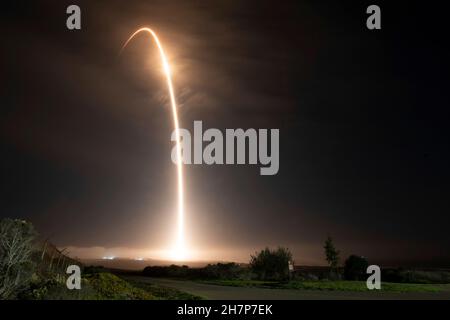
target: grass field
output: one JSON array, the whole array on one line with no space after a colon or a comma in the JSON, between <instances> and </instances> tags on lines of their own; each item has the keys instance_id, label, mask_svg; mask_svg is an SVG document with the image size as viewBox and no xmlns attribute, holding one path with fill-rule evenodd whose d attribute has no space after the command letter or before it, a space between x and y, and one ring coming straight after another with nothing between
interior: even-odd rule
<instances>
[{"instance_id":1,"label":"grass field","mask_svg":"<svg viewBox=\"0 0 450 320\"><path fill-rule=\"evenodd\" d=\"M210 281L200 281L204 283L227 286L244 287L253 287L268 288L287 289L310 290L346 291L356 291L360 292L364 291L368 291L365 281L300 281L280 282L268 281L246 280L212 280ZM418 284L388 283L382 283L381 291L392 292L438 292L442 291L442 285Z\"/></svg>"},{"instance_id":2,"label":"grass field","mask_svg":"<svg viewBox=\"0 0 450 320\"><path fill-rule=\"evenodd\" d=\"M161 286L151 283L147 283L135 280L130 279L126 279L126 281L135 287L139 288L151 293L155 299L166 300L199 300L203 299L202 297L185 292L175 289L167 287Z\"/></svg>"},{"instance_id":3,"label":"grass field","mask_svg":"<svg viewBox=\"0 0 450 320\"><path fill-rule=\"evenodd\" d=\"M202 298L176 289L153 284L149 284L126 280L107 272L98 273L88 274L82 278L81 286L81 290L68 290L64 281L56 280L58 279L44 280L40 279L35 281L29 290L22 294L21 298L31 300L177 300L181 299L186 300L198 300Z\"/></svg>"}]
</instances>

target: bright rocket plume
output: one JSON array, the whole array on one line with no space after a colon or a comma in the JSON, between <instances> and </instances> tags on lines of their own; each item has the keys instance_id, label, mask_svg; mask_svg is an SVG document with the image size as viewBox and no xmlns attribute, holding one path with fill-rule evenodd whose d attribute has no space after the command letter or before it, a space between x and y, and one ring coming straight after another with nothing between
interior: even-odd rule
<instances>
[{"instance_id":1,"label":"bright rocket plume","mask_svg":"<svg viewBox=\"0 0 450 320\"><path fill-rule=\"evenodd\" d=\"M144 27L135 31L128 39L122 47L121 52L136 35L142 32L149 33L157 46L160 56L166 78L171 105L173 118L173 123L175 131L176 137L177 172L177 179L178 209L178 222L177 237L175 245L171 254L174 259L180 260L185 258L184 231L184 201L183 178L183 171L181 157L180 132L176 101L172 82L172 78L169 64L162 46L157 35L151 28Z\"/></svg>"}]
</instances>

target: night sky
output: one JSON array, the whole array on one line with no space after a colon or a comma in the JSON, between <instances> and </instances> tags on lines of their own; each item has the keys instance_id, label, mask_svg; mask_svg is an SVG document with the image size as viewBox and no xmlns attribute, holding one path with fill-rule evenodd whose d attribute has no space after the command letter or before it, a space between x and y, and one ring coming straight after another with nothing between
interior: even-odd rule
<instances>
[{"instance_id":1,"label":"night sky","mask_svg":"<svg viewBox=\"0 0 450 320\"><path fill-rule=\"evenodd\" d=\"M186 211L186 231L191 246L204 252L203 258L247 261L251 253L266 246L288 246L298 264L324 264L322 245L327 235L331 235L343 258L352 253L368 256L369 261L391 264L450 266L449 61L447 12L436 2L395 1L395 5L379 1L190 1L17 1L1 5L1 110L0 117L1 191L0 217L23 218L32 221L41 235L61 247L70 247L74 255L120 254L159 250L172 240L176 215L175 166L170 160L172 123L168 98L157 51L145 36L139 36L119 58L118 53L124 41L138 27L149 26L158 32L170 60L182 127L191 129L194 120L202 120L204 128L280 128L280 170L276 176L260 176L258 165L185 165ZM82 30L69 32L66 27L66 6L77 3L82 9ZM382 30L371 31L366 28L367 5L378 4L382 11Z\"/></svg>"}]
</instances>

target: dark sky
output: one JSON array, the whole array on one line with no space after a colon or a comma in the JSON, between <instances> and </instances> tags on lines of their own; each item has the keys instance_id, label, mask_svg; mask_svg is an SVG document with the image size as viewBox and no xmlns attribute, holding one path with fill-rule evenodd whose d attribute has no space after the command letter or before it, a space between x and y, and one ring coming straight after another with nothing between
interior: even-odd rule
<instances>
[{"instance_id":1,"label":"dark sky","mask_svg":"<svg viewBox=\"0 0 450 320\"><path fill-rule=\"evenodd\" d=\"M172 120L157 53L146 37L138 37L119 58L120 46L138 26L151 26L159 35L171 62L182 127L191 128L194 120L202 120L205 128L280 128L280 172L274 176L259 176L259 166L186 166L186 230L192 246L206 252L206 258L247 260L250 253L265 246L285 245L291 248L298 264L324 263L321 245L329 233L344 256L353 253L364 255L375 262L450 266L449 139L449 61L447 16L437 0L420 4L413 1L377 2L382 10L382 30L370 31L365 27L367 1L166 1L17 1L2 5L1 106L0 130L1 166L1 216L31 219L41 234L60 246L90 248L115 254L122 248L133 250L157 250L171 240L176 209L175 168L170 160ZM77 3L82 9L82 31L66 30L66 6Z\"/></svg>"}]
</instances>

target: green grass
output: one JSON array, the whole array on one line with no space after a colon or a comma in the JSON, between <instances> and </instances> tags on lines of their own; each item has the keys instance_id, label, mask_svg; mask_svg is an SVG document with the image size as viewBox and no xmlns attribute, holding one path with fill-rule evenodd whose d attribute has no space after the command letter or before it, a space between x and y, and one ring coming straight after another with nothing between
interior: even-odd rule
<instances>
[{"instance_id":1,"label":"green grass","mask_svg":"<svg viewBox=\"0 0 450 320\"><path fill-rule=\"evenodd\" d=\"M307 290L350 291L368 291L365 281L296 281L282 282L268 281L246 280L213 280L211 281L202 281L200 282L205 283L228 286L250 287L273 288ZM381 287L381 291L390 292L441 292L441 287L437 285L421 284L386 283L382 283Z\"/></svg>"},{"instance_id":2,"label":"green grass","mask_svg":"<svg viewBox=\"0 0 450 320\"><path fill-rule=\"evenodd\" d=\"M85 277L88 283L96 292L95 297L96 299L107 300L154 300L156 297L149 292L140 288L135 287L126 281L110 273L94 273Z\"/></svg>"},{"instance_id":3,"label":"green grass","mask_svg":"<svg viewBox=\"0 0 450 320\"><path fill-rule=\"evenodd\" d=\"M68 290L64 281L56 278L34 279L30 285L30 287L20 293L18 298L26 300L95 300L97 293L84 278L82 281L80 290Z\"/></svg>"},{"instance_id":4,"label":"green grass","mask_svg":"<svg viewBox=\"0 0 450 320\"><path fill-rule=\"evenodd\" d=\"M198 296L185 292L172 288L170 288L144 282L140 282L136 280L127 279L127 281L134 286L142 289L146 291L151 293L156 299L163 300L200 300L204 298Z\"/></svg>"},{"instance_id":5,"label":"green grass","mask_svg":"<svg viewBox=\"0 0 450 320\"><path fill-rule=\"evenodd\" d=\"M68 290L65 283L65 278L61 277L43 278L37 278L32 284L29 289L22 293L21 298L31 300L177 300L181 299L186 300L197 300L202 298L197 296L174 289L162 287L152 284L141 283L136 281L131 281L123 279L113 274L105 272L94 273L83 276L80 290Z\"/></svg>"},{"instance_id":6,"label":"green grass","mask_svg":"<svg viewBox=\"0 0 450 320\"><path fill-rule=\"evenodd\" d=\"M281 285L282 288L296 289L313 290L320 290L343 291L369 291L364 281L293 281L286 284ZM439 292L440 290L437 286L420 284L412 284L390 283L381 283L381 291L392 292Z\"/></svg>"},{"instance_id":7,"label":"green grass","mask_svg":"<svg viewBox=\"0 0 450 320\"><path fill-rule=\"evenodd\" d=\"M265 287L263 288L272 287L279 287L280 283L275 281L271 281L251 280L199 280L198 282L204 283L206 284L221 285L225 286L244 287Z\"/></svg>"}]
</instances>

